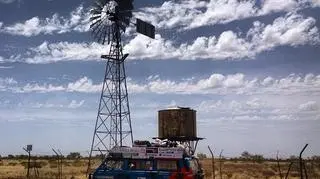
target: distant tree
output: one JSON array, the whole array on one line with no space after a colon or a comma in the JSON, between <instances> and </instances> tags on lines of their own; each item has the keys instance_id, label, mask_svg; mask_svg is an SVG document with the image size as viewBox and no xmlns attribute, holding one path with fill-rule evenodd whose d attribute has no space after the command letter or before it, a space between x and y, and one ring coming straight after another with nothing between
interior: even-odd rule
<instances>
[{"instance_id":1,"label":"distant tree","mask_svg":"<svg viewBox=\"0 0 320 179\"><path fill-rule=\"evenodd\" d=\"M28 157L28 155L15 155L15 158L20 159L27 159Z\"/></svg>"},{"instance_id":2,"label":"distant tree","mask_svg":"<svg viewBox=\"0 0 320 179\"><path fill-rule=\"evenodd\" d=\"M198 153L197 156L199 159L203 159L207 158L207 155L203 153Z\"/></svg>"},{"instance_id":3,"label":"distant tree","mask_svg":"<svg viewBox=\"0 0 320 179\"><path fill-rule=\"evenodd\" d=\"M93 157L95 158L104 160L102 159L105 159L106 155L102 154L98 154Z\"/></svg>"},{"instance_id":4,"label":"distant tree","mask_svg":"<svg viewBox=\"0 0 320 179\"><path fill-rule=\"evenodd\" d=\"M69 156L68 154L67 157L67 158L72 159L80 159L82 157L79 152L70 152Z\"/></svg>"},{"instance_id":5,"label":"distant tree","mask_svg":"<svg viewBox=\"0 0 320 179\"><path fill-rule=\"evenodd\" d=\"M245 159L250 159L251 158L251 154L247 151L243 151L245 152L242 152L241 157Z\"/></svg>"},{"instance_id":6,"label":"distant tree","mask_svg":"<svg viewBox=\"0 0 320 179\"><path fill-rule=\"evenodd\" d=\"M316 161L320 161L320 156L315 155L311 157L311 159Z\"/></svg>"},{"instance_id":7,"label":"distant tree","mask_svg":"<svg viewBox=\"0 0 320 179\"><path fill-rule=\"evenodd\" d=\"M254 161L258 163L262 163L264 160L264 159L263 155L259 155L257 154L250 157L254 160Z\"/></svg>"},{"instance_id":8,"label":"distant tree","mask_svg":"<svg viewBox=\"0 0 320 179\"><path fill-rule=\"evenodd\" d=\"M298 156L292 155L288 158L291 160L298 160L300 158Z\"/></svg>"},{"instance_id":9,"label":"distant tree","mask_svg":"<svg viewBox=\"0 0 320 179\"><path fill-rule=\"evenodd\" d=\"M14 155L9 154L7 157L9 159L14 159Z\"/></svg>"}]
</instances>

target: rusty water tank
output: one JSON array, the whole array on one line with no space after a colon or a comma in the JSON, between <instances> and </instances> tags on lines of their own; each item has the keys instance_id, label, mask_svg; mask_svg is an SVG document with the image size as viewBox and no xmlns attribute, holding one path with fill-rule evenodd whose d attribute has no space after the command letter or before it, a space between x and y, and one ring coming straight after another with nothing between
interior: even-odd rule
<instances>
[{"instance_id":1,"label":"rusty water tank","mask_svg":"<svg viewBox=\"0 0 320 179\"><path fill-rule=\"evenodd\" d=\"M178 137L195 138L197 137L196 122L196 110L195 110L188 108L176 107L178 108L172 108L158 111L158 137L161 138L173 138Z\"/></svg>"}]
</instances>

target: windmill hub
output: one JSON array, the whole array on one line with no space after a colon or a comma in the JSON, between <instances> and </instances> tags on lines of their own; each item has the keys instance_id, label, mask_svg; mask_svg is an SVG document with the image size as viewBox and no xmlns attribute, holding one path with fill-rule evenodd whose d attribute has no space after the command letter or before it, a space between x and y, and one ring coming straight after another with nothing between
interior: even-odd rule
<instances>
[{"instance_id":1,"label":"windmill hub","mask_svg":"<svg viewBox=\"0 0 320 179\"><path fill-rule=\"evenodd\" d=\"M118 5L118 3L114 1L111 1L107 3L103 8L101 12L101 16L106 18L111 21L115 21L116 10ZM106 20L105 23L107 23L108 24Z\"/></svg>"}]
</instances>

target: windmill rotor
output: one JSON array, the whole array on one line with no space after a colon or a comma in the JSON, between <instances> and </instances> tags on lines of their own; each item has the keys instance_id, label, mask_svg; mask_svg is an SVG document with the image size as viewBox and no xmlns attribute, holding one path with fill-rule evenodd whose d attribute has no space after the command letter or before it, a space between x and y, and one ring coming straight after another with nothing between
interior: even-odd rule
<instances>
[{"instance_id":1,"label":"windmill rotor","mask_svg":"<svg viewBox=\"0 0 320 179\"><path fill-rule=\"evenodd\" d=\"M109 44L111 40L112 36L115 31L125 32L127 26L129 26L132 15L133 5L133 0L95 0L93 7L90 11L91 14L90 21L91 22L90 27L93 37L100 43L105 44L106 42Z\"/></svg>"}]
</instances>

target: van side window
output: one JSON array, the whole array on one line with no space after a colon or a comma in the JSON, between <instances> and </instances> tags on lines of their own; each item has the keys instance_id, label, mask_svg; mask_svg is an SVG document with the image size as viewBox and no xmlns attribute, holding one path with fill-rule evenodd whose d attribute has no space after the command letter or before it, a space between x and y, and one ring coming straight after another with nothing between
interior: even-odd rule
<instances>
[{"instance_id":1,"label":"van side window","mask_svg":"<svg viewBox=\"0 0 320 179\"><path fill-rule=\"evenodd\" d=\"M128 168L132 170L153 170L153 161L145 160L129 160L128 166L129 164Z\"/></svg>"},{"instance_id":2,"label":"van side window","mask_svg":"<svg viewBox=\"0 0 320 179\"><path fill-rule=\"evenodd\" d=\"M176 172L177 168L177 161L173 160L157 160L157 169L160 170L175 170Z\"/></svg>"}]
</instances>

